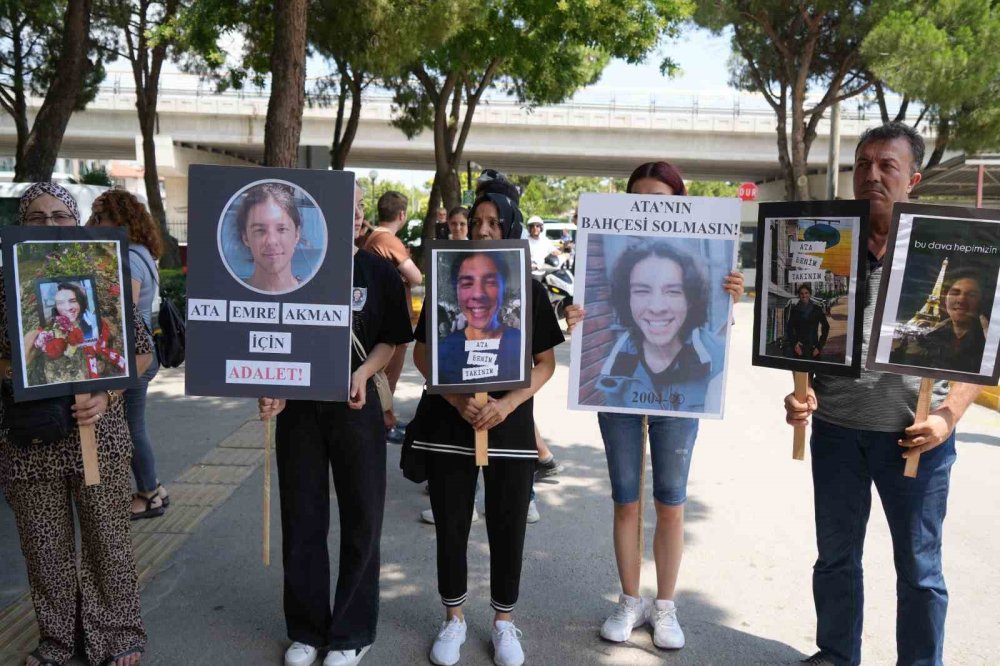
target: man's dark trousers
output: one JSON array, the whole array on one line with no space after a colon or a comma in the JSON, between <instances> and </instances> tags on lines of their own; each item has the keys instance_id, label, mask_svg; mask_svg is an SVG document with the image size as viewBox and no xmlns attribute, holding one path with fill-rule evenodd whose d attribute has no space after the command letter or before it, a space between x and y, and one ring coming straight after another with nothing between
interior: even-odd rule
<instances>
[{"instance_id":1,"label":"man's dark trousers","mask_svg":"<svg viewBox=\"0 0 1000 666\"><path fill-rule=\"evenodd\" d=\"M379 598L380 543L386 487L386 459L385 432L377 392L369 381L365 408L353 411L345 403L290 401L278 417L276 435L281 511L284 578L284 608L289 639L317 647L327 646L333 650L350 650L369 645L375 641ZM339 573L332 612L330 604L330 563L327 542L330 518L329 470L332 470L340 517L340 540Z\"/></svg>"},{"instance_id":2,"label":"man's dark trousers","mask_svg":"<svg viewBox=\"0 0 1000 666\"><path fill-rule=\"evenodd\" d=\"M862 551L871 504L871 485L875 482L891 532L897 581L897 606L896 635L898 664L905 666L936 666L941 664L948 596L942 571L941 556L942 525L945 518L951 467L956 457L954 436L921 456L917 479L903 477L903 449L897 443L903 434L844 428L814 418L811 443L818 558L814 568L813 587L817 616L817 644L839 664L860 664L863 602Z\"/></svg>"}]
</instances>

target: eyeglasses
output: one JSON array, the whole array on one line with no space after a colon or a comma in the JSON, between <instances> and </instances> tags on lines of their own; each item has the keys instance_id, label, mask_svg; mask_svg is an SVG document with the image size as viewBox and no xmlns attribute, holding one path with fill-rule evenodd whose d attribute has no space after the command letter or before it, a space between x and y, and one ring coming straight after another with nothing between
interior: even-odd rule
<instances>
[{"instance_id":1,"label":"eyeglasses","mask_svg":"<svg viewBox=\"0 0 1000 666\"><path fill-rule=\"evenodd\" d=\"M28 225L47 225L49 220L55 225L63 226L69 224L76 224L76 217L66 212L59 211L49 214L38 212L31 213L25 216L25 220Z\"/></svg>"}]
</instances>

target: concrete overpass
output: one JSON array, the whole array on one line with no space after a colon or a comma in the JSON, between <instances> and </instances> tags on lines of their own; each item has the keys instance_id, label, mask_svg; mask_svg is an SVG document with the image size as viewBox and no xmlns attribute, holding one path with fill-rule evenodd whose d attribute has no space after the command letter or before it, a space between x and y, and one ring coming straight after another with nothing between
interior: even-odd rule
<instances>
[{"instance_id":1,"label":"concrete overpass","mask_svg":"<svg viewBox=\"0 0 1000 666\"><path fill-rule=\"evenodd\" d=\"M666 91L646 101L570 103L527 110L506 97L495 96L478 107L464 155L468 159L510 172L573 175L625 175L641 161L669 158L688 178L761 182L779 177L773 112L761 105L759 96L731 94L727 99L702 100ZM162 150L171 145L204 153L203 161L256 161L262 157L267 94L258 92L216 94L202 90L175 76L171 83L188 86L160 90L158 125ZM134 90L117 84L106 84L86 110L74 114L61 147L64 156L88 159L137 159L136 140L139 130L134 107ZM389 95L376 92L365 97L361 122L349 162L383 168L433 169L433 141L429 131L409 140L391 125L392 105ZM313 106L304 111L301 166L326 168L335 119L335 108ZM841 122L841 166L849 167L856 137L874 121L856 118L857 114L844 113ZM828 146L828 122L822 122L811 152L810 167L825 169ZM8 116L0 117L0 152L13 153L15 130ZM158 158L168 170L171 163L184 162L165 155ZM31 99L30 108L38 109L41 99Z\"/></svg>"}]
</instances>

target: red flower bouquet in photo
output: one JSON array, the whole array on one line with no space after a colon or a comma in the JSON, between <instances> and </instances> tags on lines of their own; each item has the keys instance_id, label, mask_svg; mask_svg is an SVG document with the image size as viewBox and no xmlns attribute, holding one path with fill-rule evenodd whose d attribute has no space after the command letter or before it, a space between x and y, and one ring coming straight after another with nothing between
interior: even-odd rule
<instances>
[{"instance_id":1,"label":"red flower bouquet in photo","mask_svg":"<svg viewBox=\"0 0 1000 666\"><path fill-rule=\"evenodd\" d=\"M66 352L68 345L65 339L57 337L53 337L44 344L44 350L49 359L55 360L62 356Z\"/></svg>"}]
</instances>

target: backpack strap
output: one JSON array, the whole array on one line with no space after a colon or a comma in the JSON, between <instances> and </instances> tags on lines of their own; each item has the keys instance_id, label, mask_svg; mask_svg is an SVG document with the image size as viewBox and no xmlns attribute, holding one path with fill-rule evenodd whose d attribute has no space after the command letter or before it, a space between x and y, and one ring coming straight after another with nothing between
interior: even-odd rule
<instances>
[{"instance_id":1,"label":"backpack strap","mask_svg":"<svg viewBox=\"0 0 1000 666\"><path fill-rule=\"evenodd\" d=\"M162 298L164 295L160 287L158 271L153 268L145 257L135 249L130 248L128 253L135 253L146 266L154 280L157 291Z\"/></svg>"}]
</instances>

